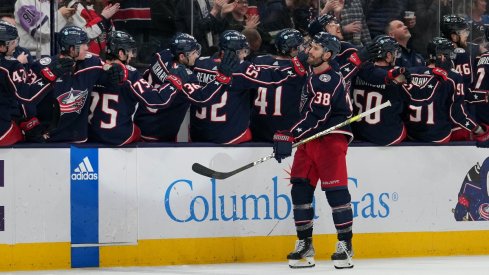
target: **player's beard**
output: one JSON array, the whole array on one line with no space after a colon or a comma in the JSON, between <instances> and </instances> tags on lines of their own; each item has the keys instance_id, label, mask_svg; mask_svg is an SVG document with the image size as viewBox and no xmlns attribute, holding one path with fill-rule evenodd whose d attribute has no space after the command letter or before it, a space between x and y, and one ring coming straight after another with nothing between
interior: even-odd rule
<instances>
[{"instance_id":1,"label":"player's beard","mask_svg":"<svg viewBox=\"0 0 489 275\"><path fill-rule=\"evenodd\" d=\"M322 60L322 56L318 57L314 57L310 56L309 57L307 61L311 66L316 67L321 65L324 61Z\"/></svg>"}]
</instances>

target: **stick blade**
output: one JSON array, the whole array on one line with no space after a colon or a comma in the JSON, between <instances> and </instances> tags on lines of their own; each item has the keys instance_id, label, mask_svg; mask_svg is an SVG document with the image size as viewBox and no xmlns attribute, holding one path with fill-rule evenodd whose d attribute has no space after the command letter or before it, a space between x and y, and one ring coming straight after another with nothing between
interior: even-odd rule
<instances>
[{"instance_id":1,"label":"stick blade","mask_svg":"<svg viewBox=\"0 0 489 275\"><path fill-rule=\"evenodd\" d=\"M221 179L225 179L229 177L227 174L228 173L223 173L215 171L202 165L198 163L194 163L192 166L192 170L196 173L210 178Z\"/></svg>"}]
</instances>

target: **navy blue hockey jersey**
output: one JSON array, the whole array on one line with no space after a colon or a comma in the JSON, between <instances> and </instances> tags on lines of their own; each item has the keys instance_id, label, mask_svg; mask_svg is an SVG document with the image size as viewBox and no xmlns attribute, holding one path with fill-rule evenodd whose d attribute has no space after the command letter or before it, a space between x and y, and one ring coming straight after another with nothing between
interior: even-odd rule
<instances>
[{"instance_id":1,"label":"navy blue hockey jersey","mask_svg":"<svg viewBox=\"0 0 489 275\"><path fill-rule=\"evenodd\" d=\"M105 143L119 145L125 144L132 136L135 129L132 117L135 111L137 103L152 108L168 108L179 92L176 88L169 84L160 86L158 89L153 88L140 74L134 67L127 65L128 73L128 80L122 85L113 85L107 73L102 77L91 93L92 98L89 119L89 135L91 139Z\"/></svg>"},{"instance_id":2,"label":"navy blue hockey jersey","mask_svg":"<svg viewBox=\"0 0 489 275\"><path fill-rule=\"evenodd\" d=\"M476 116L478 121L489 125L489 104L487 101L487 97L489 93L489 52L486 52L480 56L480 57L477 61L477 67L476 72L477 72L475 80L473 84L473 92L478 94L476 99L480 99L480 103L475 105L476 111Z\"/></svg>"},{"instance_id":3,"label":"navy blue hockey jersey","mask_svg":"<svg viewBox=\"0 0 489 275\"><path fill-rule=\"evenodd\" d=\"M404 117L405 124L407 128L409 137L415 140L429 142L444 142L450 137L452 129L456 126L472 131L477 125L466 109L463 90L457 89L457 83L462 82L460 75L453 71L448 71L448 77L446 81L442 80L434 75L431 68L424 67L412 68L412 83L408 85L403 85L403 90L409 97L410 101Z\"/></svg>"},{"instance_id":4,"label":"navy blue hockey jersey","mask_svg":"<svg viewBox=\"0 0 489 275\"><path fill-rule=\"evenodd\" d=\"M145 106L139 106L136 112L134 121L140 128L142 133L142 137L147 140L164 141L172 142L176 140L178 132L191 103L196 105L205 104L213 98L218 96L224 92L227 85L223 85L213 78L209 79L208 83L201 86L196 74L187 69L189 76L189 82L183 85L184 91L177 93L170 106L164 109L157 109ZM156 87L164 84L170 68L175 65L173 60L173 56L168 48L155 55L155 59L151 65L149 70L145 73L145 79L152 85Z\"/></svg>"},{"instance_id":5,"label":"navy blue hockey jersey","mask_svg":"<svg viewBox=\"0 0 489 275\"><path fill-rule=\"evenodd\" d=\"M190 132L192 141L203 142L212 142L222 144L232 144L237 142L241 142L242 138L249 133L250 115L251 117L251 96L250 89L271 86L279 86L292 78L296 77L289 61L289 66L278 69L272 68L263 68L257 67L247 61L242 61L237 71L233 74L233 78L231 84L228 88L221 96L217 96L203 106L192 105L191 110L191 119ZM210 78L217 73L218 59L208 57L199 59L195 65L194 71L197 75L201 75L204 79Z\"/></svg>"},{"instance_id":6,"label":"navy blue hockey jersey","mask_svg":"<svg viewBox=\"0 0 489 275\"><path fill-rule=\"evenodd\" d=\"M388 72L392 67L387 67L377 66L369 63L362 67L354 81L354 86L352 100L353 100L354 114L358 114L375 107L390 100L392 105L376 112L351 125L356 138L374 143L380 145L392 145L400 142L406 134L404 124L402 120L402 114L404 110L406 101L400 88L400 85L392 84L386 84L385 80Z\"/></svg>"},{"instance_id":7,"label":"navy blue hockey jersey","mask_svg":"<svg viewBox=\"0 0 489 275\"><path fill-rule=\"evenodd\" d=\"M88 53L85 60L77 61L74 74L62 76L55 81L46 93L39 93L35 95L27 107L30 112L35 112L32 116L37 116L42 123L52 124L51 130L49 129L47 142L83 142L87 140L88 130L88 119L90 100L90 94L93 87L103 72L103 64L99 57ZM46 57L38 61L34 66L39 66L35 71L50 64L52 58ZM58 110L53 113L53 104ZM33 105L36 107L34 111Z\"/></svg>"},{"instance_id":8,"label":"navy blue hockey jersey","mask_svg":"<svg viewBox=\"0 0 489 275\"><path fill-rule=\"evenodd\" d=\"M306 138L329 128L347 120L352 114L352 110L351 101L349 95L345 90L344 82L341 74L335 70L331 66L323 72L319 73L315 73L311 71L308 72L303 98L302 118L290 129L295 138L299 140ZM353 137L351 131L351 127L348 125L332 132L344 134L350 137L350 142Z\"/></svg>"},{"instance_id":9,"label":"navy blue hockey jersey","mask_svg":"<svg viewBox=\"0 0 489 275\"><path fill-rule=\"evenodd\" d=\"M24 102L30 102L35 95L44 93L51 85L41 80L40 77L17 61L16 59L0 56L0 136L4 134L11 126L13 118L19 118L19 101Z\"/></svg>"},{"instance_id":10,"label":"navy blue hockey jersey","mask_svg":"<svg viewBox=\"0 0 489 275\"><path fill-rule=\"evenodd\" d=\"M250 127L254 141L263 141L272 142L274 133L280 130L289 130L301 117L300 106L301 102L302 88L305 83L305 77L295 77L285 82L281 85L260 87L254 91L254 97L252 103L252 111ZM257 67L272 68L277 68L290 66L290 59L280 59L270 55L265 55L254 58L254 63Z\"/></svg>"}]
</instances>

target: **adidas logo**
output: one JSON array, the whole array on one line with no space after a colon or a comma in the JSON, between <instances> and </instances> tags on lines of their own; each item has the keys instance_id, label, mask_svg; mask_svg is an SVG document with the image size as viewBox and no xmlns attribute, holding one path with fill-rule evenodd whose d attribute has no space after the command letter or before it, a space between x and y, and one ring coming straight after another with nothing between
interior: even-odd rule
<instances>
[{"instance_id":1,"label":"adidas logo","mask_svg":"<svg viewBox=\"0 0 489 275\"><path fill-rule=\"evenodd\" d=\"M98 178L98 173L95 172L92 166L88 157L84 157L82 162L79 163L78 167L74 169L73 173L71 175L71 179L74 180L97 180Z\"/></svg>"}]
</instances>

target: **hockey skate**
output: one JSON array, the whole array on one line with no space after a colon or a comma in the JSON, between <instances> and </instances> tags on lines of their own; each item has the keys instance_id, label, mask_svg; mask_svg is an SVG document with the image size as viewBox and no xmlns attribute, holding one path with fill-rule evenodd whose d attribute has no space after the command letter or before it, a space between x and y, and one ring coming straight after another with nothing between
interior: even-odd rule
<instances>
[{"instance_id":1,"label":"hockey skate","mask_svg":"<svg viewBox=\"0 0 489 275\"><path fill-rule=\"evenodd\" d=\"M345 241L338 241L336 247L336 252L332 254L331 258L336 269L352 268L354 267L352 259L353 255L353 252L351 242Z\"/></svg>"},{"instance_id":2,"label":"hockey skate","mask_svg":"<svg viewBox=\"0 0 489 275\"><path fill-rule=\"evenodd\" d=\"M287 258L289 261L289 268L303 268L314 267L315 263L314 258L315 252L314 248L312 244L312 238L307 238L302 240L297 240L296 242L294 251L288 254Z\"/></svg>"}]
</instances>

